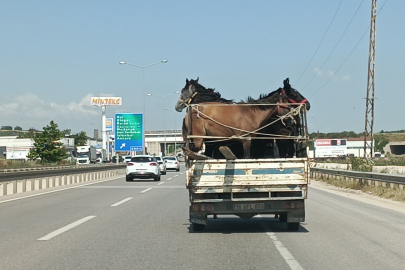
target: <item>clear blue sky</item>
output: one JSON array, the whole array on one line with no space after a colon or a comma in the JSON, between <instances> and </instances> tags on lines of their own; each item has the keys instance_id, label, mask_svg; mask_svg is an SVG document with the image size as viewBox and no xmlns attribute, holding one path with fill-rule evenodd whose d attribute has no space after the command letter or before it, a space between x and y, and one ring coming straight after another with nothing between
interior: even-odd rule
<instances>
[{"instance_id":1,"label":"clear blue sky","mask_svg":"<svg viewBox=\"0 0 405 270\"><path fill-rule=\"evenodd\" d=\"M41 129L53 119L61 129L70 128L73 132L86 131L90 136L96 128L101 129L101 109L90 106L90 96L116 96L124 98L122 107L107 107L107 116L112 118L115 112L143 112L142 68L119 64L120 60L144 66L167 58L168 63L155 65L145 69L145 92L163 96L183 89L186 79L200 78L201 85L218 90L225 98L239 100L268 93L281 87L284 79L289 77L292 85L311 101L311 109L308 113L309 132L364 131L366 102L371 0L245 1L82 1L33 1L21 0L17 1L2 1L0 7L0 85L1 97L0 101L1 125L21 126L24 130L32 127ZM405 0L379 0L377 23L374 132L404 129L404 95L405 77L404 72L405 16ZM180 128L184 114L173 110L178 96L171 95L165 98L156 96L146 97L146 130L158 130L167 129Z\"/></svg>"}]
</instances>

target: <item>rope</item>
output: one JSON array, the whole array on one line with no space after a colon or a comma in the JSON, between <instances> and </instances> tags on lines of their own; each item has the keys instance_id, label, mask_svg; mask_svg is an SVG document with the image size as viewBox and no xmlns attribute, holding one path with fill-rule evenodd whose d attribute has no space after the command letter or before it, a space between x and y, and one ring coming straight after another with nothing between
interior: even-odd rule
<instances>
[{"instance_id":1,"label":"rope","mask_svg":"<svg viewBox=\"0 0 405 270\"><path fill-rule=\"evenodd\" d=\"M300 111L303 106L303 104L302 104L295 108L292 108L289 113L286 114L282 116L278 116L278 119L274 120L274 121L259 128L253 131L248 131L234 127L229 126L219 122L205 114L198 109L199 105L195 105L188 105L192 107L192 109L196 111L197 115L197 117L200 117L200 114L204 116L206 118L221 126L234 130L235 130L247 133L241 136L233 136L232 140L233 139L237 138L242 139L250 134L260 135L264 135L266 136L270 134L256 132L271 125L279 121L281 121L285 127L283 120L288 117L292 117L293 119L293 116L299 115ZM227 137L219 137L222 138L229 138Z\"/></svg>"}]
</instances>

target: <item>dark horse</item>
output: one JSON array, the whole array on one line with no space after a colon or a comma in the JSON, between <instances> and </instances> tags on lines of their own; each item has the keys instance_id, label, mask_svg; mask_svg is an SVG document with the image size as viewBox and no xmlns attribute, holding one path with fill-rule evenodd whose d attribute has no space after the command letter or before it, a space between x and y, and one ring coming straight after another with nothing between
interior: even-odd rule
<instances>
[{"instance_id":1,"label":"dark horse","mask_svg":"<svg viewBox=\"0 0 405 270\"><path fill-rule=\"evenodd\" d=\"M296 90L297 89L292 88L289 82L289 78L283 81L284 86L282 89L287 96L290 104L289 105L296 108L304 103L305 105L294 117L294 119L287 119L291 121L286 123L279 122L269 128L270 133L275 133L279 135L290 136L294 137L295 136L301 135L304 133L303 126L301 122L304 119L301 117L305 110L310 110L310 105L309 101ZM279 154L280 158L290 158L294 156L296 150L295 139L277 139L276 141Z\"/></svg>"},{"instance_id":2,"label":"dark horse","mask_svg":"<svg viewBox=\"0 0 405 270\"><path fill-rule=\"evenodd\" d=\"M278 116L286 114L291 111L289 107L281 105L288 103L288 96L282 91L274 91L274 92L258 100L250 99L246 102L242 102L237 104L228 104L233 101L227 100L223 101L219 100L214 102L204 102L199 104L195 104L189 107L189 110L183 122L183 136L186 143L188 135L192 136L194 146L192 150L197 151L201 150L203 145L203 141L207 139L223 139L232 138L237 141L241 141L243 146L244 158L250 158L251 137L257 136L254 133L267 125L272 118ZM181 111L185 107L190 105L199 93L203 92L205 88L199 84L198 80L186 80L186 86L182 89L180 98L175 107L176 111Z\"/></svg>"}]
</instances>

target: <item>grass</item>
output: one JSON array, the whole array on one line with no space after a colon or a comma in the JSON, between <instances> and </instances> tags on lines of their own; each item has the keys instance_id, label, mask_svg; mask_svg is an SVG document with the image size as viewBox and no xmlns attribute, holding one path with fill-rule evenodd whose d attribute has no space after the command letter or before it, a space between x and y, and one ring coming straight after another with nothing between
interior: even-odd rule
<instances>
[{"instance_id":1,"label":"grass","mask_svg":"<svg viewBox=\"0 0 405 270\"><path fill-rule=\"evenodd\" d=\"M61 163L53 163L55 164L48 163L44 164L34 161L20 161L10 160L0 159L0 169L19 169L24 168L43 167L63 166L75 165L70 162L66 161L62 161Z\"/></svg>"},{"instance_id":2,"label":"grass","mask_svg":"<svg viewBox=\"0 0 405 270\"><path fill-rule=\"evenodd\" d=\"M319 178L315 179L315 180L324 182L331 185L342 188L348 189L359 190L365 193L383 198L401 202L405 202L405 190L403 189L401 190L398 184L394 184L394 188L391 188L388 183L384 188L380 182L377 187L376 185L369 186L367 181L357 181L345 180L339 177L331 177L327 178Z\"/></svg>"}]
</instances>

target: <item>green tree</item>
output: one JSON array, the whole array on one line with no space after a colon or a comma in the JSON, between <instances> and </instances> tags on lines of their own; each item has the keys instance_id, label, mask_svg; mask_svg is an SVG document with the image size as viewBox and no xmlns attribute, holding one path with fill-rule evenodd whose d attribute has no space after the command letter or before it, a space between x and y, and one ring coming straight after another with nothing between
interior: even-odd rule
<instances>
[{"instance_id":1,"label":"green tree","mask_svg":"<svg viewBox=\"0 0 405 270\"><path fill-rule=\"evenodd\" d=\"M15 125L14 130L17 130L22 131L22 127L18 126L16 126Z\"/></svg>"},{"instance_id":2,"label":"green tree","mask_svg":"<svg viewBox=\"0 0 405 270\"><path fill-rule=\"evenodd\" d=\"M71 133L71 129L66 129L61 131L63 138L65 136L69 136Z\"/></svg>"},{"instance_id":3,"label":"green tree","mask_svg":"<svg viewBox=\"0 0 405 270\"><path fill-rule=\"evenodd\" d=\"M88 137L86 133L87 132L82 131L79 133L71 135L75 140L75 147L79 146L83 146L87 145Z\"/></svg>"},{"instance_id":4,"label":"green tree","mask_svg":"<svg viewBox=\"0 0 405 270\"><path fill-rule=\"evenodd\" d=\"M375 146L374 144L375 151L379 152L384 153L383 148L390 142L384 138L382 138L374 137Z\"/></svg>"},{"instance_id":5,"label":"green tree","mask_svg":"<svg viewBox=\"0 0 405 270\"><path fill-rule=\"evenodd\" d=\"M13 130L12 126L3 126L2 125L1 130Z\"/></svg>"},{"instance_id":6,"label":"green tree","mask_svg":"<svg viewBox=\"0 0 405 270\"><path fill-rule=\"evenodd\" d=\"M49 125L43 128L43 133L36 133L34 137L34 148L31 148L27 157L31 160L41 159L41 163L52 163L59 162L68 157L66 150L63 146L63 144L60 140L62 136L62 132L58 129L58 125L52 120Z\"/></svg>"}]
</instances>

